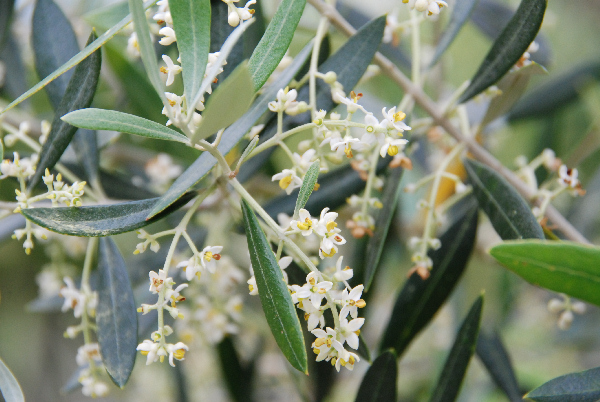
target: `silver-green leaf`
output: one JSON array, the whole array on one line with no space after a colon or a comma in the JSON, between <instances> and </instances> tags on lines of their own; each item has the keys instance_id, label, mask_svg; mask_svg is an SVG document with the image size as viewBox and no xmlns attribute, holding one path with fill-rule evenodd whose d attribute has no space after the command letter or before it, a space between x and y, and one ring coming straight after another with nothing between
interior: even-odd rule
<instances>
[{"instance_id":1,"label":"silver-green leaf","mask_svg":"<svg viewBox=\"0 0 600 402\"><path fill-rule=\"evenodd\" d=\"M18 382L10 370L0 358L0 390L3 397L6 402L24 402L25 400L22 390Z\"/></svg>"},{"instance_id":2,"label":"silver-green leaf","mask_svg":"<svg viewBox=\"0 0 600 402\"><path fill-rule=\"evenodd\" d=\"M294 211L294 216L298 216L299 210L305 206L316 185L320 169L320 164L319 160L315 160L311 165L307 171L304 178L302 185L299 191Z\"/></svg>"},{"instance_id":3,"label":"silver-green leaf","mask_svg":"<svg viewBox=\"0 0 600 402\"><path fill-rule=\"evenodd\" d=\"M62 120L74 126L82 128L98 130L111 130L156 139L181 142L189 145L189 140L186 136L163 125L137 116L121 112L110 110L91 108L87 108L74 111L63 116Z\"/></svg>"}]
</instances>

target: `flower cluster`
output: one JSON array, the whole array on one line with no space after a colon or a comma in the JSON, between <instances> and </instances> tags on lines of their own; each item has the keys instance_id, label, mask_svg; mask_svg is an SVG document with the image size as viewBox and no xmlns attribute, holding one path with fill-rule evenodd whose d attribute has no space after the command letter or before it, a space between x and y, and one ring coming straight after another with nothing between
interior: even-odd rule
<instances>
[{"instance_id":1,"label":"flower cluster","mask_svg":"<svg viewBox=\"0 0 600 402\"><path fill-rule=\"evenodd\" d=\"M241 21L245 21L251 18L255 11L249 8L252 5L256 4L256 0L250 0L246 3L244 7L238 7L233 3L238 3L240 0L222 0L227 4L229 11L228 18L228 22L230 26L235 27L239 25Z\"/></svg>"},{"instance_id":2,"label":"flower cluster","mask_svg":"<svg viewBox=\"0 0 600 402\"><path fill-rule=\"evenodd\" d=\"M439 0L401 0L405 3L408 3L411 9L415 9L420 12L424 12L428 17L434 15L438 15L443 7L448 7L448 5L445 1Z\"/></svg>"},{"instance_id":3,"label":"flower cluster","mask_svg":"<svg viewBox=\"0 0 600 402\"><path fill-rule=\"evenodd\" d=\"M300 233L304 236L309 236L314 233L321 238L319 249L319 254L320 258L331 257L336 254L338 250L338 246L346 243L344 237L340 235L341 230L337 226L335 220L339 214L335 212L328 212L330 208L326 208L321 212L320 219L312 218L307 210L303 209L299 209L299 219L291 221L289 231L285 233Z\"/></svg>"},{"instance_id":4,"label":"flower cluster","mask_svg":"<svg viewBox=\"0 0 600 402\"><path fill-rule=\"evenodd\" d=\"M147 357L146 365L156 362L160 359L161 364L164 360L165 356L168 356L169 364L175 368L174 360L184 360L185 352L189 350L187 346L182 342L178 342L174 344L164 342L164 338L172 334L174 330L169 326L164 324L162 330L153 332L151 335L151 340L147 339L137 346L137 350L141 352L141 354Z\"/></svg>"},{"instance_id":5,"label":"flower cluster","mask_svg":"<svg viewBox=\"0 0 600 402\"><path fill-rule=\"evenodd\" d=\"M570 328L574 318L574 313L580 314L584 314L586 310L586 305L581 302L573 302L570 297L564 294L561 294L562 300L555 298L551 299L548 304L548 310L552 313L560 313L557 323L558 327L562 330L566 330Z\"/></svg>"}]
</instances>

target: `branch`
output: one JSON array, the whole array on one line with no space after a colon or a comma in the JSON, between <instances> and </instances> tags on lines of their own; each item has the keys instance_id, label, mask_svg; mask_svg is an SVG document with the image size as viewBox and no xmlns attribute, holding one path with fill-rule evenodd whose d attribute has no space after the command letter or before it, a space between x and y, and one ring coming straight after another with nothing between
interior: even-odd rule
<instances>
[{"instance_id":1,"label":"branch","mask_svg":"<svg viewBox=\"0 0 600 402\"><path fill-rule=\"evenodd\" d=\"M537 194L512 171L506 167L484 148L471 138L466 138L443 114L441 108L395 66L388 58L377 52L374 57L374 61L386 75L396 82L406 93L411 95L417 104L432 117L436 124L443 128L457 141L465 144L470 153L478 160L493 169L506 179L524 197L537 205L539 201L534 199ZM320 0L307 0L310 4L318 10L321 14L329 19L335 27L347 36L352 36L356 31L341 15L336 9ZM546 211L546 215L568 239L586 244L590 243L560 212L550 205Z\"/></svg>"}]
</instances>

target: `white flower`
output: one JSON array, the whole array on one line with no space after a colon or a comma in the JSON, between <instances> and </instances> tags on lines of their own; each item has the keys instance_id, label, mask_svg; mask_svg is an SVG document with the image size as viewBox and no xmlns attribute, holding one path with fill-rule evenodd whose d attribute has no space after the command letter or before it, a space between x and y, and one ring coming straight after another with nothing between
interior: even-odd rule
<instances>
[{"instance_id":1,"label":"white flower","mask_svg":"<svg viewBox=\"0 0 600 402\"><path fill-rule=\"evenodd\" d=\"M349 313L353 319L357 319L358 313L357 308L362 308L366 306L366 302L361 298L364 287L362 284L352 289L349 294L346 288L342 291L342 294L339 301L343 306L340 312L340 316L344 316L345 319Z\"/></svg>"},{"instance_id":2,"label":"white flower","mask_svg":"<svg viewBox=\"0 0 600 402\"><path fill-rule=\"evenodd\" d=\"M25 179L29 177L35 173L35 163L32 158L26 158L20 159L19 154L16 152L13 153L14 159L12 162L7 159L2 161L0 165L0 170L1 174L0 179L7 177L15 177Z\"/></svg>"},{"instance_id":3,"label":"white flower","mask_svg":"<svg viewBox=\"0 0 600 402\"><path fill-rule=\"evenodd\" d=\"M334 142L333 141L330 143L332 152L333 151L335 151L339 148L343 146L344 148L344 152L348 158L352 158L353 157L352 150L352 144L355 143L359 143L360 140L351 136L347 134L342 140Z\"/></svg>"},{"instance_id":4,"label":"white flower","mask_svg":"<svg viewBox=\"0 0 600 402\"><path fill-rule=\"evenodd\" d=\"M320 272L312 272L307 275L306 281L307 280L308 289L311 293L309 297L308 297L310 301L316 309L320 309L322 301L325 297L327 292L332 289L333 283L329 281L323 281L319 282L321 276Z\"/></svg>"},{"instance_id":5,"label":"white flower","mask_svg":"<svg viewBox=\"0 0 600 402\"><path fill-rule=\"evenodd\" d=\"M175 75L179 74L182 70L181 66L174 64L171 58L166 55L162 55L162 60L166 63L166 67L161 67L160 72L167 75L166 86L169 86L173 84Z\"/></svg>"},{"instance_id":6,"label":"white flower","mask_svg":"<svg viewBox=\"0 0 600 402\"><path fill-rule=\"evenodd\" d=\"M170 285L168 284L173 282L171 278L167 278L164 270L160 269L158 274L154 271L150 271L149 274L150 282L150 286L149 290L154 294L156 294L160 292L165 284L166 283L168 287Z\"/></svg>"},{"instance_id":7,"label":"white flower","mask_svg":"<svg viewBox=\"0 0 600 402\"><path fill-rule=\"evenodd\" d=\"M174 367L175 367L173 359L184 360L185 352L189 350L187 344L186 346L183 342L179 342L175 344L167 344L166 350L169 355L169 364Z\"/></svg>"},{"instance_id":8,"label":"white flower","mask_svg":"<svg viewBox=\"0 0 600 402\"><path fill-rule=\"evenodd\" d=\"M309 236L312 232L318 225L318 221L316 219L312 219L309 212L305 209L299 209L299 220L291 220L290 225L291 229L295 231L300 230L303 236Z\"/></svg>"},{"instance_id":9,"label":"white flower","mask_svg":"<svg viewBox=\"0 0 600 402\"><path fill-rule=\"evenodd\" d=\"M312 343L312 349L319 352L316 359L317 362L324 360L329 361L333 356L332 352L334 352L333 347L333 341L335 340L337 333L331 328L327 327L326 330L319 329L315 329L310 332L318 338Z\"/></svg>"},{"instance_id":10,"label":"white flower","mask_svg":"<svg viewBox=\"0 0 600 402\"><path fill-rule=\"evenodd\" d=\"M316 150L312 149L308 149L301 156L297 153L293 153L292 158L294 165L298 167L302 172L306 172L314 161L315 160Z\"/></svg>"},{"instance_id":11,"label":"white flower","mask_svg":"<svg viewBox=\"0 0 600 402\"><path fill-rule=\"evenodd\" d=\"M137 346L136 350L140 351L143 355L147 356L146 366L152 363L157 361L161 356L163 359L166 354L163 348L160 348L160 343L153 342L152 340L145 340Z\"/></svg>"},{"instance_id":12,"label":"white flower","mask_svg":"<svg viewBox=\"0 0 600 402\"><path fill-rule=\"evenodd\" d=\"M258 295L258 288L256 282L255 276L254 275L247 281L248 287L250 292L248 293L251 295Z\"/></svg>"},{"instance_id":13,"label":"white flower","mask_svg":"<svg viewBox=\"0 0 600 402\"><path fill-rule=\"evenodd\" d=\"M202 251L199 256L201 263L203 268L207 270L212 274L216 272L216 263L221 257L220 253L223 248L222 246L206 246Z\"/></svg>"},{"instance_id":14,"label":"white flower","mask_svg":"<svg viewBox=\"0 0 600 402\"><path fill-rule=\"evenodd\" d=\"M337 352L337 357L335 365L337 371L339 372L341 365L351 371L353 370L354 364L361 360L356 354L346 351L343 347L342 343L334 339L331 343Z\"/></svg>"},{"instance_id":15,"label":"white flower","mask_svg":"<svg viewBox=\"0 0 600 402\"><path fill-rule=\"evenodd\" d=\"M385 125L389 129L393 129L399 131L397 132L402 132L406 130L412 129L402 121L406 118L406 114L401 111L396 112L396 107L393 107L387 112L385 106L382 110L382 112L384 119L381 124Z\"/></svg>"},{"instance_id":16,"label":"white flower","mask_svg":"<svg viewBox=\"0 0 600 402\"><path fill-rule=\"evenodd\" d=\"M244 7L239 8L232 4L236 3L240 0L223 0L228 6L229 10L228 21L229 25L234 27L239 25L240 21L245 21L251 18L255 11L249 8L250 6L256 3L256 0L252 0L248 1Z\"/></svg>"},{"instance_id":17,"label":"white flower","mask_svg":"<svg viewBox=\"0 0 600 402\"><path fill-rule=\"evenodd\" d=\"M296 100L297 95L297 91L294 89L290 90L286 87L285 89L279 89L277 96L276 101L269 102L268 107L272 112L283 112L289 109L294 109L299 104Z\"/></svg>"},{"instance_id":18,"label":"white flower","mask_svg":"<svg viewBox=\"0 0 600 402\"><path fill-rule=\"evenodd\" d=\"M336 269L335 273L333 275L334 279L339 282L343 282L348 280L352 278L353 276L353 270L348 266L347 266L342 269L342 264L343 256L340 256L337 261L335 269Z\"/></svg>"},{"instance_id":19,"label":"white flower","mask_svg":"<svg viewBox=\"0 0 600 402\"><path fill-rule=\"evenodd\" d=\"M420 12L426 12L426 16L438 15L442 7L446 7L449 5L445 1L437 0L410 0L411 8L413 8Z\"/></svg>"},{"instance_id":20,"label":"white flower","mask_svg":"<svg viewBox=\"0 0 600 402\"><path fill-rule=\"evenodd\" d=\"M140 49L137 34L136 32L133 32L128 39L127 52L128 55L133 58L137 58L140 57Z\"/></svg>"},{"instance_id":21,"label":"white flower","mask_svg":"<svg viewBox=\"0 0 600 402\"><path fill-rule=\"evenodd\" d=\"M284 169L281 173L276 174L272 177L272 181L279 180L279 185L281 189L285 190L288 195L295 189L300 187L302 184L302 179L299 178L294 170L288 169Z\"/></svg>"},{"instance_id":22,"label":"white flower","mask_svg":"<svg viewBox=\"0 0 600 402\"><path fill-rule=\"evenodd\" d=\"M77 352L76 359L78 366L82 367L88 365L92 361L99 364L102 360L99 349L99 343L88 343L90 344L85 344L79 347Z\"/></svg>"},{"instance_id":23,"label":"white flower","mask_svg":"<svg viewBox=\"0 0 600 402\"><path fill-rule=\"evenodd\" d=\"M396 156L399 152L403 150L404 146L409 141L405 139L394 139L390 137L386 137L384 145L380 148L380 154L382 158L385 157L386 153L391 156Z\"/></svg>"},{"instance_id":24,"label":"white flower","mask_svg":"<svg viewBox=\"0 0 600 402\"><path fill-rule=\"evenodd\" d=\"M560 184L566 187L576 188L579 184L578 175L578 169L570 169L565 165L561 165L559 169L559 178L558 180Z\"/></svg>"},{"instance_id":25,"label":"white flower","mask_svg":"<svg viewBox=\"0 0 600 402\"><path fill-rule=\"evenodd\" d=\"M82 386L82 391L83 395L94 398L99 397L103 397L107 395L109 391L108 385L104 382L97 379L90 375L82 376L78 379Z\"/></svg>"},{"instance_id":26,"label":"white flower","mask_svg":"<svg viewBox=\"0 0 600 402\"><path fill-rule=\"evenodd\" d=\"M161 0L156 3L158 7L157 13L154 14L153 19L159 24L165 23L172 26L173 24L172 18L169 7L168 0Z\"/></svg>"},{"instance_id":27,"label":"white flower","mask_svg":"<svg viewBox=\"0 0 600 402\"><path fill-rule=\"evenodd\" d=\"M168 46L176 41L176 36L175 32L172 28L168 27L164 27L159 30L159 34L164 36L159 41L160 44L164 46Z\"/></svg>"},{"instance_id":28,"label":"white flower","mask_svg":"<svg viewBox=\"0 0 600 402\"><path fill-rule=\"evenodd\" d=\"M341 103L345 105L349 114L355 113L358 109L365 113L369 113L364 109L364 107L358 104L358 100L362 97L362 93L357 94L352 90L350 94L350 98L345 97L343 92L339 91L335 91L333 95L333 101L337 103Z\"/></svg>"},{"instance_id":29,"label":"white flower","mask_svg":"<svg viewBox=\"0 0 600 402\"><path fill-rule=\"evenodd\" d=\"M310 332L318 326L319 324L321 328L325 326L325 322L324 313L325 309L315 307L312 303L302 303L301 307L299 306L305 313L304 317L307 322L307 328Z\"/></svg>"},{"instance_id":30,"label":"white flower","mask_svg":"<svg viewBox=\"0 0 600 402\"><path fill-rule=\"evenodd\" d=\"M61 311L64 312L72 308L74 311L74 315L76 319L82 316L85 306L85 295L76 288L73 281L70 277L65 277L64 281L67 286L62 288L59 292L59 295L65 299Z\"/></svg>"}]
</instances>

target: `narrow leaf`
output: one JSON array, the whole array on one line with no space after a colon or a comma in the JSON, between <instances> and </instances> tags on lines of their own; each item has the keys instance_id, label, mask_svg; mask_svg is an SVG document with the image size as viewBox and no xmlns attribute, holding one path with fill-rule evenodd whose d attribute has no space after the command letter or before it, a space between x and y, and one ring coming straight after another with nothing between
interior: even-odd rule
<instances>
[{"instance_id":1,"label":"narrow leaf","mask_svg":"<svg viewBox=\"0 0 600 402\"><path fill-rule=\"evenodd\" d=\"M499 236L505 240L510 240L524 238L532 238L543 239L544 235L541 227L533 215L529 206L511 185L497 173L485 165L469 159L465 159L464 164L470 180L473 185L473 190L480 208L486 213Z\"/></svg>"},{"instance_id":2,"label":"narrow leaf","mask_svg":"<svg viewBox=\"0 0 600 402\"><path fill-rule=\"evenodd\" d=\"M6 402L24 402L25 400L22 390L18 382L10 370L0 358L0 390L3 397Z\"/></svg>"},{"instance_id":3,"label":"narrow leaf","mask_svg":"<svg viewBox=\"0 0 600 402\"><path fill-rule=\"evenodd\" d=\"M307 359L303 336L298 317L288 289L282 278L282 274L269 243L264 234L254 213L243 199L242 204L243 218L251 261L255 276L261 302L268 324L279 347L292 366L303 373L308 374L307 367Z\"/></svg>"},{"instance_id":4,"label":"narrow leaf","mask_svg":"<svg viewBox=\"0 0 600 402\"><path fill-rule=\"evenodd\" d=\"M0 51L2 50L7 40L13 13L14 6L15 0L0 0Z\"/></svg>"},{"instance_id":5,"label":"narrow leaf","mask_svg":"<svg viewBox=\"0 0 600 402\"><path fill-rule=\"evenodd\" d=\"M456 2L452 10L450 20L445 30L441 35L441 39L437 45L433 58L429 65L430 67L434 66L450 45L454 40L462 28L469 18L479 0L462 0Z\"/></svg>"},{"instance_id":6,"label":"narrow leaf","mask_svg":"<svg viewBox=\"0 0 600 402\"><path fill-rule=\"evenodd\" d=\"M173 21L173 26L177 39L177 45L181 58L181 63L184 86L184 90L187 99L195 99L202 82L208 59L210 43L211 9L210 0L169 0L169 7Z\"/></svg>"},{"instance_id":7,"label":"narrow leaf","mask_svg":"<svg viewBox=\"0 0 600 402\"><path fill-rule=\"evenodd\" d=\"M547 70L539 64L532 62L532 63L513 72L509 73L498 82L497 86L501 94L493 98L483 119L480 126L484 127L492 121L508 112L513 105L518 101L525 91L532 75L547 74Z\"/></svg>"},{"instance_id":8,"label":"narrow leaf","mask_svg":"<svg viewBox=\"0 0 600 402\"><path fill-rule=\"evenodd\" d=\"M246 112L250 106L255 94L251 78L248 70L247 63L243 62L223 83L218 86L208 100L205 109L202 114L202 118L201 123L191 140L193 143L206 138L215 133L219 130L232 124Z\"/></svg>"},{"instance_id":9,"label":"narrow leaf","mask_svg":"<svg viewBox=\"0 0 600 402\"><path fill-rule=\"evenodd\" d=\"M49 75L79 52L79 46L77 42L77 38L69 21L53 0L37 0L32 21L32 42L35 59L35 66L37 74L41 78ZM53 108L56 109L60 104L73 72L69 71L52 82L45 88Z\"/></svg>"},{"instance_id":10,"label":"narrow leaf","mask_svg":"<svg viewBox=\"0 0 600 402\"><path fill-rule=\"evenodd\" d=\"M496 384L506 395L511 402L522 401L522 394L519 388L509 355L502 341L497 333L493 333L488 335L483 332L480 332L477 343L476 350L477 355L486 368L492 378Z\"/></svg>"},{"instance_id":11,"label":"narrow leaf","mask_svg":"<svg viewBox=\"0 0 600 402\"><path fill-rule=\"evenodd\" d=\"M98 248L98 272L100 278L98 288L98 303L96 314L97 335L103 364L111 378L120 388L124 387L133 369L136 356L137 338L137 319L136 306L125 263L114 241L109 238L100 238Z\"/></svg>"},{"instance_id":12,"label":"narrow leaf","mask_svg":"<svg viewBox=\"0 0 600 402\"><path fill-rule=\"evenodd\" d=\"M76 130L76 128L60 120L60 117L69 112L79 109L88 107L91 103L95 93L99 78L101 65L101 52L97 51L88 58L79 64L78 64L70 80L59 106L56 108L55 115L48 138L42 147L35 174L32 177L29 184L29 191L40 182L46 168L50 169L56 164L71 141ZM93 31L88 40L88 44L93 42L97 38Z\"/></svg>"},{"instance_id":13,"label":"narrow leaf","mask_svg":"<svg viewBox=\"0 0 600 402\"><path fill-rule=\"evenodd\" d=\"M562 241L551 242L535 240L522 240L520 241L507 241L492 248L489 253L503 265L530 283L595 304L600 306L600 272L598 268L600 264L600 248Z\"/></svg>"},{"instance_id":14,"label":"narrow leaf","mask_svg":"<svg viewBox=\"0 0 600 402\"><path fill-rule=\"evenodd\" d=\"M255 49L248 63L255 89L257 90L261 88L279 64L288 49L305 6L307 0L283 0L277 10L266 30L261 40Z\"/></svg>"},{"instance_id":15,"label":"narrow leaf","mask_svg":"<svg viewBox=\"0 0 600 402\"><path fill-rule=\"evenodd\" d=\"M217 349L221 364L221 371L223 378L232 397L236 402L242 402L248 400L248 396L252 394L253 387L254 363L252 360L246 367L241 362L231 337L227 336L218 344Z\"/></svg>"},{"instance_id":16,"label":"narrow leaf","mask_svg":"<svg viewBox=\"0 0 600 402\"><path fill-rule=\"evenodd\" d=\"M428 252L433 264L429 278L425 280L414 274L406 282L397 299L382 342L381 350L393 347L399 356L404 352L411 341L430 321L451 293L466 267L469 256L474 246L477 223L477 209L473 207L468 209L466 213L451 226L441 237L441 246L438 250Z\"/></svg>"},{"instance_id":17,"label":"narrow leaf","mask_svg":"<svg viewBox=\"0 0 600 402\"><path fill-rule=\"evenodd\" d=\"M306 172L301 188L299 190L297 198L293 216L297 216L300 209L304 208L309 199L309 198L312 193L317 182L318 177L320 169L320 164L319 160L314 161Z\"/></svg>"},{"instance_id":18,"label":"narrow leaf","mask_svg":"<svg viewBox=\"0 0 600 402\"><path fill-rule=\"evenodd\" d=\"M470 85L460 97L459 104L469 100L495 83L510 70L527 49L536 36L542 23L548 0L522 0L515 14L495 42L472 79Z\"/></svg>"},{"instance_id":19,"label":"narrow leaf","mask_svg":"<svg viewBox=\"0 0 600 402\"><path fill-rule=\"evenodd\" d=\"M580 372L567 374L556 378L549 381L525 395L525 398L538 402L597 402L600 398L600 367Z\"/></svg>"},{"instance_id":20,"label":"narrow leaf","mask_svg":"<svg viewBox=\"0 0 600 402\"><path fill-rule=\"evenodd\" d=\"M129 7L138 41L140 54L143 63L146 70L147 75L155 90L162 100L164 105L168 106L163 83L160 77L159 69L155 51L146 17L144 5L138 0L129 0Z\"/></svg>"},{"instance_id":21,"label":"narrow leaf","mask_svg":"<svg viewBox=\"0 0 600 402\"><path fill-rule=\"evenodd\" d=\"M477 298L461 326L449 355L446 361L430 401L435 402L450 401L454 401L458 395L460 388L471 358L475 350L480 325L483 302L483 294Z\"/></svg>"},{"instance_id":22,"label":"narrow leaf","mask_svg":"<svg viewBox=\"0 0 600 402\"><path fill-rule=\"evenodd\" d=\"M393 350L387 350L380 355L373 363L363 378L355 400L357 402L385 402L397 400L397 365L396 356Z\"/></svg>"},{"instance_id":23,"label":"narrow leaf","mask_svg":"<svg viewBox=\"0 0 600 402\"><path fill-rule=\"evenodd\" d=\"M132 134L155 139L174 141L189 144L189 139L184 135L163 125L134 115L111 110L88 108L73 111L63 116L62 120L74 126L82 128L97 130L109 130Z\"/></svg>"},{"instance_id":24,"label":"narrow leaf","mask_svg":"<svg viewBox=\"0 0 600 402\"><path fill-rule=\"evenodd\" d=\"M274 99L278 90L288 84L302 66L310 53L311 47L307 45L293 62L281 75L273 84L269 85L257 99L243 116L225 130L218 148L220 152L224 155L228 154L268 109L268 103ZM197 185L208 172L214 167L217 162L208 152L204 152L199 157L185 172L179 176L151 211L148 218L151 218L179 199L183 195L191 188Z\"/></svg>"},{"instance_id":25,"label":"narrow leaf","mask_svg":"<svg viewBox=\"0 0 600 402\"><path fill-rule=\"evenodd\" d=\"M25 209L20 212L28 219L35 223L52 231L63 234L88 237L107 236L132 231L157 221L186 204L195 194L190 192L187 196L180 198L178 203L174 204L168 209L148 220L145 219L158 198L126 202L117 204L82 207L58 208L39 208Z\"/></svg>"},{"instance_id":26,"label":"narrow leaf","mask_svg":"<svg viewBox=\"0 0 600 402\"><path fill-rule=\"evenodd\" d=\"M80 52L71 58L68 62L64 64L50 75L45 78L29 90L10 103L7 107L0 111L0 115L11 109L36 93L53 81L76 65L80 63L118 33L131 22L130 15L122 20L116 25L99 37L95 41L88 45ZM144 9L154 4L157 0L147 0L144 4Z\"/></svg>"},{"instance_id":27,"label":"narrow leaf","mask_svg":"<svg viewBox=\"0 0 600 402\"><path fill-rule=\"evenodd\" d=\"M367 244L363 266L365 267L363 281L365 288L365 292L367 292L372 282L379 264L383 248L394 213L396 209L399 197L399 186L403 172L403 168L392 169L386 180L381 199L383 207L379 210L375 224L375 230L373 234L369 239Z\"/></svg>"}]
</instances>

